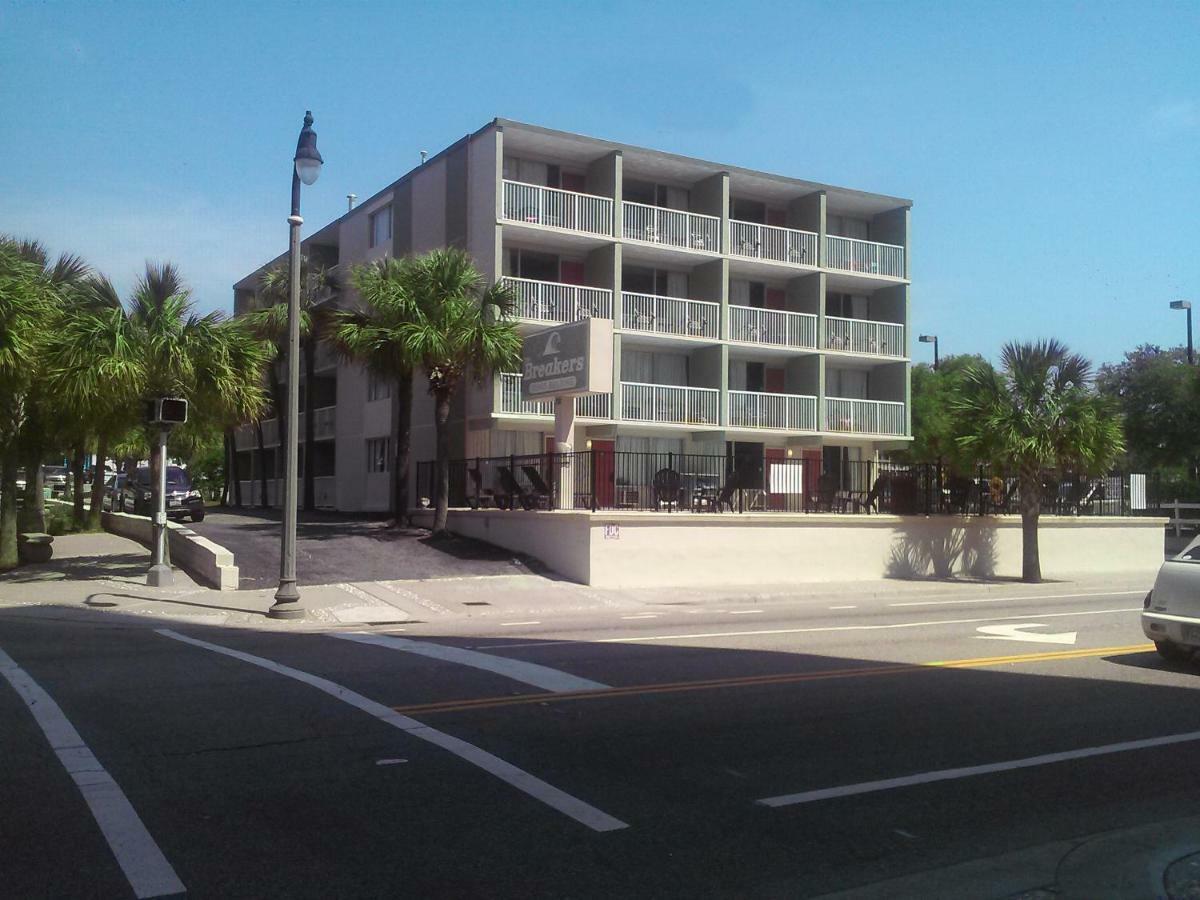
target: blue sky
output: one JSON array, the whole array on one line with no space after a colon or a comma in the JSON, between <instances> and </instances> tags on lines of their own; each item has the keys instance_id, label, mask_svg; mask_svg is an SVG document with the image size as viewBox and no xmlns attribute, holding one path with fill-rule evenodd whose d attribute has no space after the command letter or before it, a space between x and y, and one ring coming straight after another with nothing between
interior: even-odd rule
<instances>
[{"instance_id":1,"label":"blue sky","mask_svg":"<svg viewBox=\"0 0 1200 900\"><path fill-rule=\"evenodd\" d=\"M943 352L995 353L1005 340L1054 335L1101 363L1140 343L1181 344L1185 322L1167 301L1200 294L1200 2L915 3L693 2L428 3L0 2L0 231L41 237L52 249L77 251L127 289L147 258L177 262L204 309L231 307L231 283L285 248L290 160L303 111L312 108L327 166L302 201L311 227L339 215L351 190L364 199L416 164L419 149L436 150L499 116L724 162L913 199L913 327L939 333ZM929 348L913 343L919 361Z\"/></svg>"}]
</instances>

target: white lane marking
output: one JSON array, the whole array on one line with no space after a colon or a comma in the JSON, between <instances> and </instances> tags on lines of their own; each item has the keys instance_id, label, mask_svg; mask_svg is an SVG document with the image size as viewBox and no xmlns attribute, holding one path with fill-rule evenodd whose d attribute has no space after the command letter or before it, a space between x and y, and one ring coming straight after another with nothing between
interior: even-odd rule
<instances>
[{"instance_id":1,"label":"white lane marking","mask_svg":"<svg viewBox=\"0 0 1200 900\"><path fill-rule=\"evenodd\" d=\"M734 615L762 614L763 610L758 609L754 610L732 610L727 614Z\"/></svg>"},{"instance_id":2,"label":"white lane marking","mask_svg":"<svg viewBox=\"0 0 1200 900\"><path fill-rule=\"evenodd\" d=\"M535 663L477 652L469 649L378 634L341 632L331 634L332 637L409 653L433 659L483 670L551 692L567 692L606 689L607 685Z\"/></svg>"},{"instance_id":3,"label":"white lane marking","mask_svg":"<svg viewBox=\"0 0 1200 900\"><path fill-rule=\"evenodd\" d=\"M492 754L469 743L435 729L327 679L257 656L183 635L168 629L155 629L158 633L175 640L231 657L307 684L414 737L439 746L591 829L602 832L628 828L627 824Z\"/></svg>"},{"instance_id":4,"label":"white lane marking","mask_svg":"<svg viewBox=\"0 0 1200 900\"><path fill-rule=\"evenodd\" d=\"M1070 594L1009 596L989 598L959 599L932 601L914 601L890 603L888 607L914 607L959 604L972 604L1006 602L1017 600L1034 600L1067 599L1135 595L1144 595L1145 591L1112 591Z\"/></svg>"},{"instance_id":5,"label":"white lane marking","mask_svg":"<svg viewBox=\"0 0 1200 900\"><path fill-rule=\"evenodd\" d=\"M575 640L558 640L555 641L508 642L497 644L473 645L471 649L478 650L508 648L521 648L551 646L578 644L586 642Z\"/></svg>"},{"instance_id":6,"label":"white lane marking","mask_svg":"<svg viewBox=\"0 0 1200 900\"><path fill-rule=\"evenodd\" d=\"M0 648L0 673L23 700L57 756L79 789L106 841L137 898L148 898L184 893L186 889L119 786L99 762L57 704L13 659Z\"/></svg>"},{"instance_id":7,"label":"white lane marking","mask_svg":"<svg viewBox=\"0 0 1200 900\"><path fill-rule=\"evenodd\" d=\"M621 619L629 620L640 619L655 618L659 616L659 614L647 613L642 613L644 614L624 615L620 616Z\"/></svg>"},{"instance_id":8,"label":"white lane marking","mask_svg":"<svg viewBox=\"0 0 1200 900\"><path fill-rule=\"evenodd\" d=\"M757 803L772 807L779 807L889 790L899 788L1047 765L1068 761L1184 743L1200 741L1200 731L1130 741L1041 755L989 764L940 770L931 772L760 799Z\"/></svg>"},{"instance_id":9,"label":"white lane marking","mask_svg":"<svg viewBox=\"0 0 1200 900\"><path fill-rule=\"evenodd\" d=\"M499 624L502 626L520 626L541 624L539 620L531 620L529 621L503 622Z\"/></svg>"},{"instance_id":10,"label":"white lane marking","mask_svg":"<svg viewBox=\"0 0 1200 900\"><path fill-rule=\"evenodd\" d=\"M1016 623L1007 625L981 626L976 630L984 633L975 635L975 639L1010 640L1039 643L1051 643L1071 645L1076 644L1077 632L1045 633L1028 633L1024 629L1048 627L1042 623Z\"/></svg>"},{"instance_id":11,"label":"white lane marking","mask_svg":"<svg viewBox=\"0 0 1200 900\"><path fill-rule=\"evenodd\" d=\"M390 758L377 760L375 764L378 766L388 766L407 763L408 759L398 758Z\"/></svg>"},{"instance_id":12,"label":"white lane marking","mask_svg":"<svg viewBox=\"0 0 1200 900\"><path fill-rule=\"evenodd\" d=\"M1001 622L1005 619L1054 619L1066 616L1107 616L1111 613L1124 612L1141 612L1141 606L1126 610L1081 610L1077 612L1045 612L1030 616L990 616L980 619L941 619L934 622L901 622L890 625L827 625L822 628L777 628L752 631L706 631L696 635L649 635L645 637L603 637L595 641L563 641L559 643L642 643L650 641L671 641L694 640L701 637L753 637L757 635L803 635L826 631L885 631L904 628L928 628L935 625L971 625L978 622Z\"/></svg>"},{"instance_id":13,"label":"white lane marking","mask_svg":"<svg viewBox=\"0 0 1200 900\"><path fill-rule=\"evenodd\" d=\"M828 609L833 610L854 609L858 607L855 605L839 605L827 607Z\"/></svg>"}]
</instances>

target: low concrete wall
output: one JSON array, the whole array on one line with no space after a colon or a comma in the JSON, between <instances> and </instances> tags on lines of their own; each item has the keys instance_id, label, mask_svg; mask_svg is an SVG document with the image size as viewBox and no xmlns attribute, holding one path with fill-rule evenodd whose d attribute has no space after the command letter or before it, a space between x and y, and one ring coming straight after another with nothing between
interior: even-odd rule
<instances>
[{"instance_id":1,"label":"low concrete wall","mask_svg":"<svg viewBox=\"0 0 1200 900\"><path fill-rule=\"evenodd\" d=\"M448 525L453 532L533 556L567 578L598 587L767 585L940 576L1019 577L1021 572L1021 525L1019 517L917 517L848 515L601 513L451 510ZM1155 518L1041 517L1039 545L1044 578L1084 574L1153 575L1162 561L1164 520ZM413 515L418 524L428 524L432 515L423 509Z\"/></svg>"},{"instance_id":2,"label":"low concrete wall","mask_svg":"<svg viewBox=\"0 0 1200 900\"><path fill-rule=\"evenodd\" d=\"M172 564L182 567L195 581L220 590L236 590L239 582L239 570L230 551L177 523L168 523L169 552ZM152 544L153 534L151 520L147 517L121 513L103 512L102 523L105 530L138 542L149 548Z\"/></svg>"}]
</instances>

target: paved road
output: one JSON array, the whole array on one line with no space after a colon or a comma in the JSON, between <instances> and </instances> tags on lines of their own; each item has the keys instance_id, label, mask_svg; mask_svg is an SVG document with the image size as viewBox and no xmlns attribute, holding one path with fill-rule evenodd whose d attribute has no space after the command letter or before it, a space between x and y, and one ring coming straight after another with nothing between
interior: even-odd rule
<instances>
[{"instance_id":1,"label":"paved road","mask_svg":"<svg viewBox=\"0 0 1200 900\"><path fill-rule=\"evenodd\" d=\"M412 529L393 530L383 521L317 513L302 515L297 536L297 571L300 584L327 584L347 582L502 574L514 572L513 554L485 544L461 538L431 542L423 531ZM266 588L279 582L280 524L278 516L244 513L209 513L202 523L188 525L196 531L232 551L240 570L240 589Z\"/></svg>"},{"instance_id":2,"label":"paved road","mask_svg":"<svg viewBox=\"0 0 1200 900\"><path fill-rule=\"evenodd\" d=\"M1167 667L1147 648L1136 623L1141 595L1096 593L1049 585L1035 597L929 595L758 606L728 601L522 622L441 622L337 634L180 626L167 635L138 617L53 620L31 607L0 612L0 716L0 846L5 847L5 892L12 896L129 896L133 883L152 891L180 885L192 896L669 897L811 896L1077 837L1192 815L1200 798L1200 669ZM46 726L60 743L57 757L34 715L6 680L43 689L79 736L63 739L61 721ZM144 839L122 871L100 822ZM106 776L97 815L84 798Z\"/></svg>"}]
</instances>

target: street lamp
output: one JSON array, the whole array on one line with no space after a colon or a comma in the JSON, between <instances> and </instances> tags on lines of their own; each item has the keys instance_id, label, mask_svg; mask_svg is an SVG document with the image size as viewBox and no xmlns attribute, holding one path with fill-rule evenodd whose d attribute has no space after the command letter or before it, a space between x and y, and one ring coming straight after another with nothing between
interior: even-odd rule
<instances>
[{"instance_id":1,"label":"street lamp","mask_svg":"<svg viewBox=\"0 0 1200 900\"><path fill-rule=\"evenodd\" d=\"M300 229L303 223L300 213L301 184L312 185L317 180L323 160L317 149L311 111L306 111L303 127L299 136L292 174L291 213L288 219L290 234L288 320L286 439L283 520L281 542L280 577L273 604L268 612L269 617L282 619L301 618L304 614L296 581L296 566L298 438L297 425L299 410L299 353ZM307 459L306 464L311 466L314 462Z\"/></svg>"},{"instance_id":2,"label":"street lamp","mask_svg":"<svg viewBox=\"0 0 1200 900\"><path fill-rule=\"evenodd\" d=\"M1170 302L1170 308L1177 310L1185 310L1187 315L1187 358L1189 366L1194 365L1193 333L1192 328L1192 305L1190 301L1186 300L1176 300Z\"/></svg>"},{"instance_id":3,"label":"street lamp","mask_svg":"<svg viewBox=\"0 0 1200 900\"><path fill-rule=\"evenodd\" d=\"M932 343L934 355L933 370L937 371L939 367L939 356L938 335L919 335L918 341L924 343Z\"/></svg>"}]
</instances>

